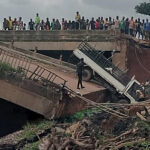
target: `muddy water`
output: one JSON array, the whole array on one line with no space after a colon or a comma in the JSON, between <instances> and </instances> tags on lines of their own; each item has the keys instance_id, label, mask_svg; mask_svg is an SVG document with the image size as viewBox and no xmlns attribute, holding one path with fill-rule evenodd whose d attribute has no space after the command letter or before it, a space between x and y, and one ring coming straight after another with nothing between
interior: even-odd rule
<instances>
[{"instance_id":1,"label":"muddy water","mask_svg":"<svg viewBox=\"0 0 150 150\"><path fill-rule=\"evenodd\" d=\"M28 110L11 103L6 101L2 99L0 99L0 137L4 136L8 134L16 131L22 129L23 126L29 121L38 117L40 116Z\"/></svg>"}]
</instances>

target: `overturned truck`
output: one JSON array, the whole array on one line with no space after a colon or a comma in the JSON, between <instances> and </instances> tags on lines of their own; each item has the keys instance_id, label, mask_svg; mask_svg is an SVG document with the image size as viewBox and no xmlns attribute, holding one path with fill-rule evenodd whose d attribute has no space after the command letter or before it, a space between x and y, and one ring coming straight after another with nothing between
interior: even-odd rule
<instances>
[{"instance_id":1,"label":"overturned truck","mask_svg":"<svg viewBox=\"0 0 150 150\"><path fill-rule=\"evenodd\" d=\"M136 80L134 76L131 78L124 72L114 65L110 59L108 59L104 56L102 51L98 51L92 47L86 42L82 42L76 50L74 50L74 54L77 58L81 59L82 58L84 59L84 63L89 67L86 67L86 71L89 75L91 79L92 75L94 79L112 92L119 97L119 101L122 102L134 103L140 101L142 97L143 100L144 93L142 85Z\"/></svg>"}]
</instances>

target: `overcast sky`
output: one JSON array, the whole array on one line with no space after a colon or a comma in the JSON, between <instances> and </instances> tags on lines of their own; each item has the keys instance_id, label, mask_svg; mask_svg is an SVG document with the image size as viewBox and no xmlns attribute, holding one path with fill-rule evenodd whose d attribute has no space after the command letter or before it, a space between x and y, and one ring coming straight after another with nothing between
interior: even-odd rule
<instances>
[{"instance_id":1,"label":"overcast sky","mask_svg":"<svg viewBox=\"0 0 150 150\"><path fill-rule=\"evenodd\" d=\"M78 11L80 12L81 16L85 16L85 18L90 18L94 16L95 18L101 16L107 17L109 16L114 17L117 15L121 16L119 17L126 16L130 17L132 16L139 17L140 15L136 13L134 9L135 5L140 3L144 1L148 2L150 0L0 0L0 22L2 23L4 17L8 18L8 16L12 16L12 18L22 16L24 21L27 22L31 18L35 19L35 14L38 12L41 18L41 19L45 19L47 17L51 18L49 19L56 18L60 19L63 17L67 19L71 19L75 17L75 12ZM144 16L145 19L148 16Z\"/></svg>"}]
</instances>

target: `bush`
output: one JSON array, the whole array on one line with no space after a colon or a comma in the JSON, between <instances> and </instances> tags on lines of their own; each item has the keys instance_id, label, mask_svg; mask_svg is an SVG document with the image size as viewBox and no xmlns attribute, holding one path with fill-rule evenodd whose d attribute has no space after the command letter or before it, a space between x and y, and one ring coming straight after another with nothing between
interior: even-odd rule
<instances>
[{"instance_id":1,"label":"bush","mask_svg":"<svg viewBox=\"0 0 150 150\"><path fill-rule=\"evenodd\" d=\"M1 79L5 78L10 79L14 79L16 76L16 78L21 77L21 79L24 75L25 77L25 73L23 68L21 67L16 68L18 69L13 68L10 64L2 63L0 63L0 77Z\"/></svg>"},{"instance_id":2,"label":"bush","mask_svg":"<svg viewBox=\"0 0 150 150\"><path fill-rule=\"evenodd\" d=\"M8 64L4 63L0 63L0 78L3 78L4 77L9 73L15 72L15 69L13 68Z\"/></svg>"},{"instance_id":3,"label":"bush","mask_svg":"<svg viewBox=\"0 0 150 150\"><path fill-rule=\"evenodd\" d=\"M89 109L88 109L78 112L73 115L69 116L64 119L66 123L67 122L70 122L79 121L83 119L84 118L89 118L95 114L100 112L100 109L96 108L91 108Z\"/></svg>"}]
</instances>

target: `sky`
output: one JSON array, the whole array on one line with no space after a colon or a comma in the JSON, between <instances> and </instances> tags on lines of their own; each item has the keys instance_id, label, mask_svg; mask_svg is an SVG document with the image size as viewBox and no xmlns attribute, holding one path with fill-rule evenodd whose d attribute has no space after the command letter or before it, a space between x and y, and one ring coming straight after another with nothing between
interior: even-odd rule
<instances>
[{"instance_id":1,"label":"sky","mask_svg":"<svg viewBox=\"0 0 150 150\"><path fill-rule=\"evenodd\" d=\"M0 24L2 24L3 20L3 18L7 18L10 16L13 18L18 18L21 16L26 23L28 22L30 18L35 18L35 14L38 12L41 18L45 20L48 16L50 19L55 18L61 19L62 18L70 19L74 19L75 17L76 11L79 11L81 16L85 16L85 18L89 18L94 17L96 18L101 16L106 17L110 17L108 16L114 17L118 15L121 19L123 17L121 16L130 17L132 16L137 17L146 18L149 16L140 15L135 12L134 7L138 4L145 1L145 2L149 2L149 0L0 0Z\"/></svg>"}]
</instances>

